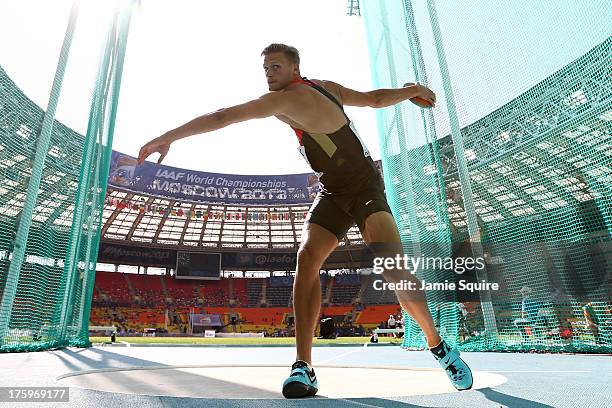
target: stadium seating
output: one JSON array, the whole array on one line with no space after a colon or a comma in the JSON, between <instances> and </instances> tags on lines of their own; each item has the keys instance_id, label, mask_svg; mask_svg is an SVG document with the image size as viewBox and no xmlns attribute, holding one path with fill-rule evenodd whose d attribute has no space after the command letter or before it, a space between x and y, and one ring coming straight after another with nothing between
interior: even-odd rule
<instances>
[{"instance_id":1,"label":"stadium seating","mask_svg":"<svg viewBox=\"0 0 612 408\"><path fill-rule=\"evenodd\" d=\"M384 305L368 306L364 308L365 309L358 314L356 321L357 324L369 325L374 324L379 324L382 322L387 322L390 314L397 316L400 312L400 306L397 304L387 304L389 305Z\"/></svg>"},{"instance_id":2,"label":"stadium seating","mask_svg":"<svg viewBox=\"0 0 612 408\"><path fill-rule=\"evenodd\" d=\"M234 298L236 306L248 306L248 294L247 279L232 279L233 289Z\"/></svg>"},{"instance_id":3,"label":"stadium seating","mask_svg":"<svg viewBox=\"0 0 612 408\"><path fill-rule=\"evenodd\" d=\"M361 290L361 282L359 275L338 275L334 277L334 282L332 289L331 304L335 305L352 304L358 296Z\"/></svg>"},{"instance_id":4,"label":"stadium seating","mask_svg":"<svg viewBox=\"0 0 612 408\"><path fill-rule=\"evenodd\" d=\"M260 301L263 283L264 279L247 279L248 301L248 306L259 306L259 301Z\"/></svg>"},{"instance_id":5,"label":"stadium seating","mask_svg":"<svg viewBox=\"0 0 612 408\"><path fill-rule=\"evenodd\" d=\"M268 286L266 291L267 305L273 307L279 307L288 306L291 298L292 292L292 286L284 286L278 287Z\"/></svg>"},{"instance_id":6,"label":"stadium seating","mask_svg":"<svg viewBox=\"0 0 612 408\"><path fill-rule=\"evenodd\" d=\"M364 289L361 300L362 304L369 305L388 304L397 303L397 299L394 291L390 290L375 290L373 284L374 280L379 279L384 279L379 275L370 275L361 277L364 281Z\"/></svg>"},{"instance_id":7,"label":"stadium seating","mask_svg":"<svg viewBox=\"0 0 612 408\"><path fill-rule=\"evenodd\" d=\"M100 301L116 306L123 306L132 305L134 301L131 297L127 283L121 274L117 273L101 272L96 272L95 285L99 290L100 294Z\"/></svg>"},{"instance_id":8,"label":"stadium seating","mask_svg":"<svg viewBox=\"0 0 612 408\"><path fill-rule=\"evenodd\" d=\"M162 283L160 277L155 275L149 276L145 275L125 274L125 275L131 284L136 296L141 300L136 303L147 306L164 305L164 293Z\"/></svg>"},{"instance_id":9,"label":"stadium seating","mask_svg":"<svg viewBox=\"0 0 612 408\"><path fill-rule=\"evenodd\" d=\"M123 332L142 334L143 328L156 328L161 331L165 330L176 335L187 332L190 313L218 314L228 330L235 330L229 323L233 315L237 317L236 331L241 332L253 331L266 333L272 336L293 335L289 317L293 312L291 307L292 277L283 277L283 281L255 278L230 278L234 304L230 305L230 279L212 280L178 280L171 276L126 274L111 272L97 272L90 318L91 325L115 325ZM369 290L373 276L346 275L350 277L322 277L322 299L326 299L325 288L331 288L330 305L322 305L321 316L332 317L343 333L358 333L354 324L369 329L388 319L388 315L400 311L392 291L389 296L377 291ZM266 307L261 307L262 290L266 284ZM360 306L354 306L362 291L362 297Z\"/></svg>"}]
</instances>

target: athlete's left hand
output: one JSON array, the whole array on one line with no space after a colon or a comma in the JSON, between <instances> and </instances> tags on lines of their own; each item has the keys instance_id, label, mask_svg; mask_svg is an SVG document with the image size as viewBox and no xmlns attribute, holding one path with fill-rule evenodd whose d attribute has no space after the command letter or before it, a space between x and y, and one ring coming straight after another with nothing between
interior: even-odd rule
<instances>
[{"instance_id":1,"label":"athlete's left hand","mask_svg":"<svg viewBox=\"0 0 612 408\"><path fill-rule=\"evenodd\" d=\"M417 91L415 96L424 100L430 105L426 107L431 107L435 106L436 100L436 96L434 92L426 86L418 84L412 83L406 83L403 87L412 87Z\"/></svg>"}]
</instances>

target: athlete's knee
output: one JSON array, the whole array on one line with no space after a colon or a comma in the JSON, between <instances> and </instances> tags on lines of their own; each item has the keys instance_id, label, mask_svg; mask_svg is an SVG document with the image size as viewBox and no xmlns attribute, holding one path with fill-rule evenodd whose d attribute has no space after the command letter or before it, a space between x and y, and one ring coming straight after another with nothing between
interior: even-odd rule
<instances>
[{"instance_id":1,"label":"athlete's knee","mask_svg":"<svg viewBox=\"0 0 612 408\"><path fill-rule=\"evenodd\" d=\"M391 258L396 259L399 255L399 258L403 258L404 254L402 243L398 241L391 240L387 242L383 241L375 241L367 242L367 246L376 258Z\"/></svg>"},{"instance_id":2,"label":"athlete's knee","mask_svg":"<svg viewBox=\"0 0 612 408\"><path fill-rule=\"evenodd\" d=\"M369 216L366 220L364 224L360 227L365 241L370 245L374 245L373 250L396 252L401 248L401 239L394 221L391 215L385 212L378 212Z\"/></svg>"},{"instance_id":3,"label":"athlete's knee","mask_svg":"<svg viewBox=\"0 0 612 408\"><path fill-rule=\"evenodd\" d=\"M320 258L319 251L317 251L313 244L305 243L300 246L297 253L297 262L298 266L310 266L319 262Z\"/></svg>"}]
</instances>

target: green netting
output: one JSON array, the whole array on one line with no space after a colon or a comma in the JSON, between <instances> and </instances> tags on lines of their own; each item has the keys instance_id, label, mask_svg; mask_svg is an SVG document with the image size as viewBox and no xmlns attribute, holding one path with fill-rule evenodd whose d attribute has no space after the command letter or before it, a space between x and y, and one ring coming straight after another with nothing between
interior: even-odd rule
<instances>
[{"instance_id":1,"label":"green netting","mask_svg":"<svg viewBox=\"0 0 612 408\"><path fill-rule=\"evenodd\" d=\"M612 11L607 1L573 2L492 2L484 0L457 2L425 0L361 0L361 10L367 29L374 85L379 88L398 87L409 81L428 85L438 96L438 107L424 111L409 103L379 110L378 123L385 178L389 199L400 229L405 251L411 255L444 257L455 253L449 243L467 242L470 255L482 255L488 263L477 279L500 283L500 290L480 291L476 300L463 301L439 292L428 293L429 308L444 337L464 350L612 351L612 312L610 290L612 215L612 37ZM426 347L422 332L407 315L404 347ZM441 271L420 271L420 279L437 280Z\"/></svg>"},{"instance_id":2,"label":"green netting","mask_svg":"<svg viewBox=\"0 0 612 408\"><path fill-rule=\"evenodd\" d=\"M116 109L131 11L133 3L114 12L102 54L93 94L87 131L85 137L54 120L78 13L78 2L74 2L46 113L25 96L0 67L0 169L2 180L0 191L0 346L0 351L28 351L67 346L85 346L89 344L88 325L101 225L102 212L106 189Z\"/></svg>"}]
</instances>

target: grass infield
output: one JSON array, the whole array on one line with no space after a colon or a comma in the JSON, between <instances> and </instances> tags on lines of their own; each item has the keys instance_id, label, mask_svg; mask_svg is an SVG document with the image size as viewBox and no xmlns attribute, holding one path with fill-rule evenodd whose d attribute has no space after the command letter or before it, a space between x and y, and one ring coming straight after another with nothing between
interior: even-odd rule
<instances>
[{"instance_id":1,"label":"grass infield","mask_svg":"<svg viewBox=\"0 0 612 408\"><path fill-rule=\"evenodd\" d=\"M116 342L124 342L132 344L183 344L206 345L282 345L295 346L295 337L276 337L254 338L214 338L192 337L117 337ZM349 344L361 345L365 343L369 343L369 337L340 337L335 339L314 339L314 345L326 345ZM379 336L379 343L388 343L400 345L403 339L397 339L390 337L385 337ZM92 343L110 343L110 339L107 335L103 337L91 337L89 338Z\"/></svg>"}]
</instances>

